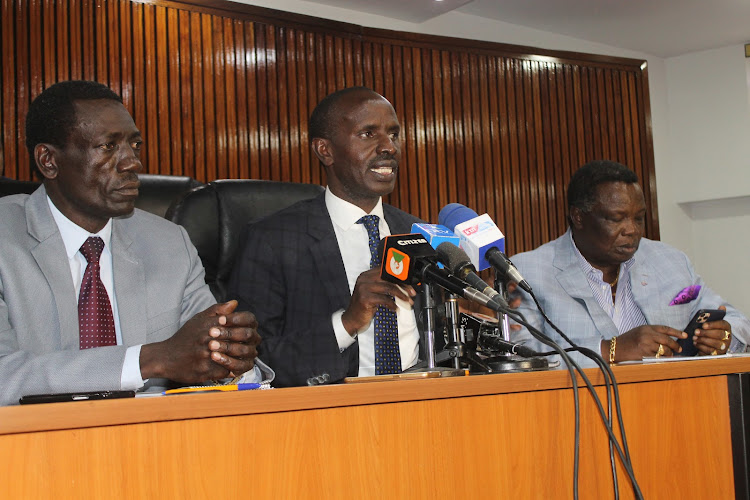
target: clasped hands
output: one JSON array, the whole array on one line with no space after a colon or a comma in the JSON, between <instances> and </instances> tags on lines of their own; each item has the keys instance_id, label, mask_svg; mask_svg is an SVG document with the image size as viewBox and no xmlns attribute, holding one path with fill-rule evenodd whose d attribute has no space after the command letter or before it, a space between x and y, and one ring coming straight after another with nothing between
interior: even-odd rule
<instances>
[{"instance_id":1,"label":"clasped hands","mask_svg":"<svg viewBox=\"0 0 750 500\"><path fill-rule=\"evenodd\" d=\"M237 376L253 368L258 346L261 340L257 330L258 325L254 314L245 311L235 312L237 301L233 300L222 304L216 304L197 314L183 325L172 337L161 342L143 345L141 349L140 365L142 378L166 378L178 382L190 384L199 384L207 381Z\"/></svg>"}]
</instances>

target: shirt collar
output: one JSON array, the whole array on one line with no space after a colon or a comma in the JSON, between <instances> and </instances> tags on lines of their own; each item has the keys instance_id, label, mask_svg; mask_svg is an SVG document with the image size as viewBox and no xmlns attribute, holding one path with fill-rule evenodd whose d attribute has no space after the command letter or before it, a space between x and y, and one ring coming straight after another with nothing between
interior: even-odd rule
<instances>
[{"instance_id":1,"label":"shirt collar","mask_svg":"<svg viewBox=\"0 0 750 500\"><path fill-rule=\"evenodd\" d=\"M331 219L334 224L345 231L349 230L360 218L369 214L359 207L338 197L327 187L325 194L325 202ZM369 215L377 215L382 221L384 217L382 202L381 197Z\"/></svg>"},{"instance_id":2,"label":"shirt collar","mask_svg":"<svg viewBox=\"0 0 750 500\"><path fill-rule=\"evenodd\" d=\"M47 201L53 216L64 242L68 259L72 259L89 236L100 236L104 242L106 248L110 248L112 225L112 219L110 218L105 226L98 233L93 234L82 228L71 221L63 214L57 208L48 196Z\"/></svg>"}]
</instances>

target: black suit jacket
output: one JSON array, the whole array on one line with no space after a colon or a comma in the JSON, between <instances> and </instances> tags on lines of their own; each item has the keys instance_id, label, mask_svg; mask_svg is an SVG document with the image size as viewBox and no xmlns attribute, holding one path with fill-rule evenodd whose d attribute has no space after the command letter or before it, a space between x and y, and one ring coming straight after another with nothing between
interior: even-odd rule
<instances>
[{"instance_id":1,"label":"black suit jacket","mask_svg":"<svg viewBox=\"0 0 750 500\"><path fill-rule=\"evenodd\" d=\"M358 341L340 353L331 321L332 312L348 307L351 296L344 266L323 193L318 197L300 202L267 218L248 225L240 243L240 248L229 285L229 297L239 300L239 309L252 311L258 319L261 338L260 357L276 371L275 385L280 387L306 385L308 378L327 373L333 382L358 374L359 364ZM418 218L384 203L384 215L392 234L409 233L413 222L421 222Z\"/></svg>"}]
</instances>

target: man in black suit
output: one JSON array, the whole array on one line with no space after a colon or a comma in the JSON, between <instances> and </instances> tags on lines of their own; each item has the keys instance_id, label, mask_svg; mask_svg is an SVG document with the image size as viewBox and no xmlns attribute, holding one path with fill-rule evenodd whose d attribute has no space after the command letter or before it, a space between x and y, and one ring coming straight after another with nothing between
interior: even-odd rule
<instances>
[{"instance_id":1,"label":"man in black suit","mask_svg":"<svg viewBox=\"0 0 750 500\"><path fill-rule=\"evenodd\" d=\"M323 99L312 113L309 126L312 150L325 168L328 184L326 192L316 198L302 202L250 225L242 239L230 284L230 295L239 299L239 309L254 311L259 323L259 332L263 338L260 356L276 370L275 386L305 385L310 378L327 374L332 383L348 376L363 376L389 372L382 367L381 333L375 333L375 323L385 324L383 308L397 313L391 322L391 344L398 355L392 372L411 367L419 358L419 337L413 307L414 289L382 281L379 268L371 269L377 258L372 253L370 244L387 235L409 233L416 218L381 201L394 188L400 160L400 125L394 109L384 97L363 86L337 91ZM377 215L377 219L365 221L367 215Z\"/></svg>"}]
</instances>

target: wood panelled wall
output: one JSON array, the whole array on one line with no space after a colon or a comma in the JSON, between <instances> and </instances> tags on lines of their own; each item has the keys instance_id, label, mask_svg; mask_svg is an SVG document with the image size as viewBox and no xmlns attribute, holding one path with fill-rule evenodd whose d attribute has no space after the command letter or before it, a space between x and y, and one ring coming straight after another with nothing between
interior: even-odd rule
<instances>
[{"instance_id":1,"label":"wood panelled wall","mask_svg":"<svg viewBox=\"0 0 750 500\"><path fill-rule=\"evenodd\" d=\"M110 0L1 0L0 36L2 89L0 159L8 178L31 179L28 157L23 144L24 117L31 100L50 84L65 79L95 79L119 92L145 137L144 162L149 173L186 174L204 182L218 178L255 178L325 184L324 173L308 147L307 118L317 102L331 91L356 84L371 87L392 101L403 126L403 159L397 189L388 201L433 223L442 205L455 201L491 215L507 235L509 253L530 249L559 235L566 229L565 188L573 170L588 160L604 158L620 161L634 169L642 180L650 213L647 235L658 238L658 231L647 75L644 61L545 50L467 40L379 30L223 1L185 2Z\"/></svg>"}]
</instances>

